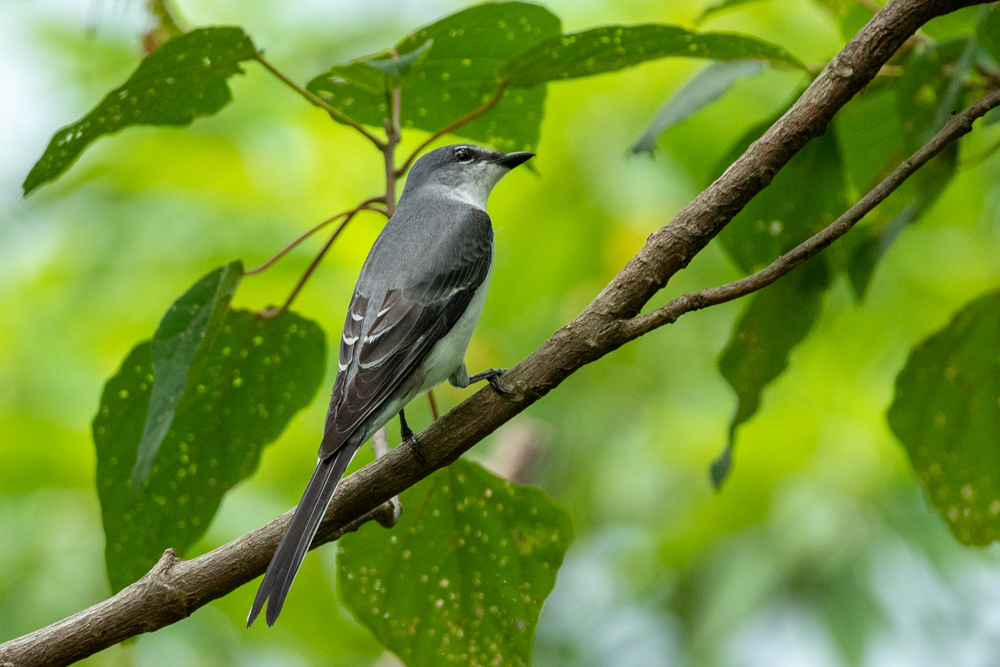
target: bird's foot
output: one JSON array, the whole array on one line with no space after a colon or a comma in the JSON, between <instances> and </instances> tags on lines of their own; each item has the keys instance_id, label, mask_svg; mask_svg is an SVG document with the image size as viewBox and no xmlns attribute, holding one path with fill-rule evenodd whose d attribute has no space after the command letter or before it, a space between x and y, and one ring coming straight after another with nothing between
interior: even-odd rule
<instances>
[{"instance_id":1,"label":"bird's foot","mask_svg":"<svg viewBox=\"0 0 1000 667\"><path fill-rule=\"evenodd\" d=\"M426 464L426 458L420 448L417 437L413 430L407 425L403 411L400 411L400 428L402 441L408 443L415 458L422 464Z\"/></svg>"},{"instance_id":2,"label":"bird's foot","mask_svg":"<svg viewBox=\"0 0 1000 667\"><path fill-rule=\"evenodd\" d=\"M510 396L514 393L504 388L499 379L508 369L506 368L499 368L497 369L487 369L470 377L469 380L470 384L484 380L486 380L495 391L502 396Z\"/></svg>"}]
</instances>

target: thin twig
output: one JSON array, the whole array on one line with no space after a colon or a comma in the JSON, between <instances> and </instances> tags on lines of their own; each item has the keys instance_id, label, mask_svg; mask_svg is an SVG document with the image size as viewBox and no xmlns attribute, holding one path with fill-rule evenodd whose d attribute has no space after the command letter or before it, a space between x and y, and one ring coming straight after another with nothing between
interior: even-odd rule
<instances>
[{"instance_id":1,"label":"thin twig","mask_svg":"<svg viewBox=\"0 0 1000 667\"><path fill-rule=\"evenodd\" d=\"M245 271L244 275L255 275L261 273L274 264L289 252L311 236L327 225L349 214L353 211L364 210L370 210L379 212L389 216L386 212L378 208L374 208L372 205L378 203L384 203L383 197L374 197L366 200L353 209L346 210L329 217L298 237L265 263L253 269Z\"/></svg>"},{"instance_id":2,"label":"thin twig","mask_svg":"<svg viewBox=\"0 0 1000 667\"><path fill-rule=\"evenodd\" d=\"M270 318L276 316L282 312L287 311L290 306L327 252L339 235L354 217L358 213L362 210L370 210L359 207L347 213L345 218L333 233L328 240L314 258L282 306L265 310L260 312L259 316L263 318Z\"/></svg>"},{"instance_id":3,"label":"thin twig","mask_svg":"<svg viewBox=\"0 0 1000 667\"><path fill-rule=\"evenodd\" d=\"M439 417L439 413L438 408L435 397L432 390L427 391L427 396L432 416L432 419L436 421Z\"/></svg>"},{"instance_id":4,"label":"thin twig","mask_svg":"<svg viewBox=\"0 0 1000 667\"><path fill-rule=\"evenodd\" d=\"M384 143L372 134L359 123L297 83L279 70L265 58L262 51L257 51L254 58L259 62L270 72L280 80L312 104L324 110L334 119L353 128L359 132L375 145L379 150L383 149Z\"/></svg>"},{"instance_id":5,"label":"thin twig","mask_svg":"<svg viewBox=\"0 0 1000 667\"><path fill-rule=\"evenodd\" d=\"M932 139L901 164L884 180L861 199L837 220L784 255L762 270L728 284L683 295L654 311L628 321L627 328L630 338L640 336L663 325L673 323L683 314L733 300L766 287L843 236L858 222L894 191L909 177L951 143L971 131L973 122L1000 104L1000 90L979 100L951 118Z\"/></svg>"},{"instance_id":6,"label":"thin twig","mask_svg":"<svg viewBox=\"0 0 1000 667\"><path fill-rule=\"evenodd\" d=\"M486 113L494 107L501 99L505 90L505 85L501 82L495 95L489 100L483 104L449 125L437 131L415 149L401 166L395 172L397 177L403 175L409 168L417 156L428 146L445 134L452 132Z\"/></svg>"}]
</instances>

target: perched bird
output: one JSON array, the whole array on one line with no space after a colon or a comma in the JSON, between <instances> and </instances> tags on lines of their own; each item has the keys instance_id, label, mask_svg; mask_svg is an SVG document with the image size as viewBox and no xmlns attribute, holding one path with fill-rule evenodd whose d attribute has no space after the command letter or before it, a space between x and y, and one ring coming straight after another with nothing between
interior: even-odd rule
<instances>
[{"instance_id":1,"label":"perched bird","mask_svg":"<svg viewBox=\"0 0 1000 667\"><path fill-rule=\"evenodd\" d=\"M349 306L339 349L339 364L319 454L319 462L265 574L248 617L249 628L267 602L266 623L274 623L337 486L356 451L397 413L404 439L417 443L402 410L414 397L447 380L460 389L485 378L497 391L504 392L498 378L504 369L490 369L469 377L463 358L481 312L489 283L493 256L493 232L486 206L491 189L512 169L534 156L528 152L503 153L471 145L448 145L425 154L413 165L396 209L372 247L364 263Z\"/></svg>"}]
</instances>

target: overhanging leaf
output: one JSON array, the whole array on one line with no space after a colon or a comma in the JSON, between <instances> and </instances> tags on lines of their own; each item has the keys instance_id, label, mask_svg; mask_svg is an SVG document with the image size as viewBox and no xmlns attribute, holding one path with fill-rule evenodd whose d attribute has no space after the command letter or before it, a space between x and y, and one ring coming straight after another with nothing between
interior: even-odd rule
<instances>
[{"instance_id":1,"label":"overhanging leaf","mask_svg":"<svg viewBox=\"0 0 1000 667\"><path fill-rule=\"evenodd\" d=\"M992 57L996 61L1000 64L1000 6L994 4L987 6L983 6L981 12L977 25L977 38L978 42Z\"/></svg>"},{"instance_id":2,"label":"overhanging leaf","mask_svg":"<svg viewBox=\"0 0 1000 667\"><path fill-rule=\"evenodd\" d=\"M872 91L848 104L835 121L854 187L863 193L871 190L907 157L911 155L939 131L951 114L965 103L963 89L973 65L974 44L967 38L925 48L906 63L903 73L894 86ZM857 301L863 299L878 263L902 230L917 220L931 207L955 173L958 153L958 142L949 145L903 184L865 218L865 227L852 232L844 241L848 273Z\"/></svg>"},{"instance_id":3,"label":"overhanging leaf","mask_svg":"<svg viewBox=\"0 0 1000 667\"><path fill-rule=\"evenodd\" d=\"M790 353L806 336L818 318L822 305L822 299L829 282L829 274L824 257L818 256L809 260L765 289L755 294L737 324L728 344L719 357L718 364L720 372L737 394L738 406L730 427L729 442L723 453L712 465L711 474L714 485L718 488L729 473L737 428L755 414L764 388L780 376L787 366Z\"/></svg>"},{"instance_id":4,"label":"overhanging leaf","mask_svg":"<svg viewBox=\"0 0 1000 667\"><path fill-rule=\"evenodd\" d=\"M698 33L674 25L648 24L635 26L605 26L578 33L554 36L546 39L505 63L500 72L502 79L511 87L529 87L552 81L593 75L620 70L653 60L671 56L706 58L725 61L749 59L759 59L782 65L804 69L802 62L780 47L748 36L728 33Z\"/></svg>"},{"instance_id":5,"label":"overhanging leaf","mask_svg":"<svg viewBox=\"0 0 1000 667\"><path fill-rule=\"evenodd\" d=\"M835 131L831 126L825 134L810 141L736 217L719 234L720 242L739 267L748 273L764 266L834 221L848 206L847 188L842 158ZM770 120L748 133L724 162L726 167L772 124Z\"/></svg>"},{"instance_id":6,"label":"overhanging leaf","mask_svg":"<svg viewBox=\"0 0 1000 667\"><path fill-rule=\"evenodd\" d=\"M992 292L977 299L967 306L945 327L916 346L896 380L895 398L887 414L888 424L904 446L920 481L932 502L958 540L968 545L986 545L1000 538L1000 366L1000 292Z\"/></svg>"},{"instance_id":7,"label":"overhanging leaf","mask_svg":"<svg viewBox=\"0 0 1000 667\"><path fill-rule=\"evenodd\" d=\"M230 76L243 72L238 63L255 57L256 48L242 29L235 27L213 27L195 30L171 39L145 58L125 83L110 93L86 116L58 131L23 183L23 190L26 195L42 184L60 176L95 139L133 125L188 125L197 117L215 114L232 100L227 81Z\"/></svg>"},{"instance_id":8,"label":"overhanging leaf","mask_svg":"<svg viewBox=\"0 0 1000 667\"><path fill-rule=\"evenodd\" d=\"M633 153L652 152L658 139L663 132L687 119L709 104L725 94L735 82L761 71L764 66L763 61L753 60L737 60L711 64L696 75L661 108L647 129L631 148Z\"/></svg>"},{"instance_id":9,"label":"overhanging leaf","mask_svg":"<svg viewBox=\"0 0 1000 667\"><path fill-rule=\"evenodd\" d=\"M554 585L556 574L573 535L569 516L538 489L516 485L496 477L475 464L460 459L404 492L401 499L404 511L398 524L390 532L370 523L339 540L339 591L358 618L372 629L378 639L408 665L424 667L439 665L529 665L534 632L541 605Z\"/></svg>"},{"instance_id":10,"label":"overhanging leaf","mask_svg":"<svg viewBox=\"0 0 1000 667\"><path fill-rule=\"evenodd\" d=\"M97 456L97 487L106 539L105 561L112 588L117 591L135 581L152 567L168 546L182 554L204 534L225 492L257 468L263 447L276 440L294 415L312 400L325 374L326 341L320 326L288 311L271 319L260 319L254 312L230 311L191 387L180 400L147 481L137 489L129 483L153 388L153 350L150 340L137 345L126 358L117 374L108 380L92 427Z\"/></svg>"},{"instance_id":11,"label":"overhanging leaf","mask_svg":"<svg viewBox=\"0 0 1000 667\"><path fill-rule=\"evenodd\" d=\"M418 50L426 49L407 71L397 76L376 69L391 60L391 49L333 68L309 82L308 89L359 122L379 128L388 114L387 94L391 86L399 85L401 89L401 123L403 128L413 128L434 132L454 122L493 98L499 88L499 67L506 60L561 30L559 18L541 6L518 2L480 4L449 16L406 37L394 47L402 61ZM455 130L456 135L490 144L502 150L531 150L537 145L546 89L542 86L524 90L507 90L489 113Z\"/></svg>"},{"instance_id":12,"label":"overhanging leaf","mask_svg":"<svg viewBox=\"0 0 1000 667\"><path fill-rule=\"evenodd\" d=\"M148 414L144 426L132 475L132 485L137 487L147 479L160 445L170 426L179 400L193 379L197 376L223 324L229 304L243 274L243 266L239 260L207 274L175 301L161 320L151 342L154 383L150 397Z\"/></svg>"}]
</instances>

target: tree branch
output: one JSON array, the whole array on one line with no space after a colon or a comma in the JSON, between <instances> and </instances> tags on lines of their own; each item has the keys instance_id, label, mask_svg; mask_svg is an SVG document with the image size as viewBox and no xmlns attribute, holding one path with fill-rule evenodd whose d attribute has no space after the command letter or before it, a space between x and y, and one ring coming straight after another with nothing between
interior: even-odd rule
<instances>
[{"instance_id":1,"label":"tree branch","mask_svg":"<svg viewBox=\"0 0 1000 667\"><path fill-rule=\"evenodd\" d=\"M682 269L771 179L810 139L823 133L835 113L868 82L917 28L929 19L971 4L976 0L894 0L881 9L820 74L790 110L712 184L665 226L651 234L646 244L578 317L566 325L502 378L511 395L502 397L486 386L427 428L420 436L421 458L416 457L408 444L401 445L344 480L338 488L313 543L313 548L341 536L346 527L367 519L395 495L460 457L464 452L560 384L570 374L634 339L631 321L676 272ZM65 665L143 632L151 632L186 617L205 604L227 594L263 573L292 515L290 511L255 531L190 561L179 560L169 550L150 573L114 597L51 626L0 645L0 665Z\"/></svg>"},{"instance_id":2,"label":"tree branch","mask_svg":"<svg viewBox=\"0 0 1000 667\"><path fill-rule=\"evenodd\" d=\"M995 91L953 116L931 140L901 164L886 178L839 218L821 231L809 238L762 270L728 284L683 295L651 313L633 319L627 324L628 336L638 337L663 325L673 323L683 314L734 300L766 287L827 247L843 235L901 185L909 177L951 143L972 131L972 123L1000 104L1000 91Z\"/></svg>"}]
</instances>

